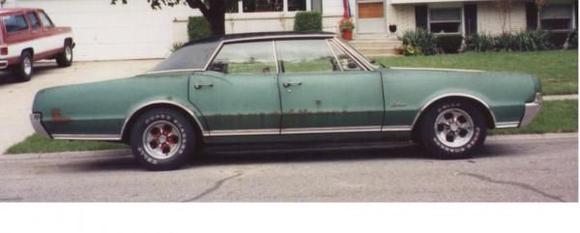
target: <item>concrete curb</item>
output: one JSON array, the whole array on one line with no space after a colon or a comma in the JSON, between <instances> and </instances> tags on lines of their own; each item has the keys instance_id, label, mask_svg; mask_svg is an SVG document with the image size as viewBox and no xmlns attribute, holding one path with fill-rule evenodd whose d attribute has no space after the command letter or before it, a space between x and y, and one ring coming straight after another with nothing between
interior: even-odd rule
<instances>
[{"instance_id":1,"label":"concrete curb","mask_svg":"<svg viewBox=\"0 0 580 233\"><path fill-rule=\"evenodd\" d=\"M19 154L4 154L0 155L0 160L16 160L39 159L62 158L78 159L90 157L92 158L99 157L104 158L110 157L131 156L131 151L128 149L119 149L115 150L87 151L60 152L50 153ZM516 140L550 140L565 139L578 138L578 133L549 133L547 134L534 134L512 135L499 135L489 136L487 140L491 142L497 141ZM385 143L385 145L372 145L369 147L378 148L386 148L391 144ZM370 148L366 147L364 148L368 149Z\"/></svg>"},{"instance_id":2,"label":"concrete curb","mask_svg":"<svg viewBox=\"0 0 580 233\"><path fill-rule=\"evenodd\" d=\"M548 95L543 97L543 100L545 101L549 101L566 100L576 100L578 99L578 95L577 94L573 94L571 95Z\"/></svg>"}]
</instances>

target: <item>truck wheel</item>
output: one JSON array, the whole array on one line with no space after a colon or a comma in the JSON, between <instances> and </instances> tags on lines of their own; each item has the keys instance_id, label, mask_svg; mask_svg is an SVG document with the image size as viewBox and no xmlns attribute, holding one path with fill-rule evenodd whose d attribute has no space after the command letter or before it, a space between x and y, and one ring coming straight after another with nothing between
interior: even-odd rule
<instances>
[{"instance_id":1,"label":"truck wheel","mask_svg":"<svg viewBox=\"0 0 580 233\"><path fill-rule=\"evenodd\" d=\"M429 151L435 156L442 159L458 159L471 157L473 152L481 146L485 140L487 133L487 128L485 119L481 111L476 106L465 101L452 100L439 103L432 107L426 114L421 123L420 136L424 146Z\"/></svg>"},{"instance_id":2,"label":"truck wheel","mask_svg":"<svg viewBox=\"0 0 580 233\"><path fill-rule=\"evenodd\" d=\"M194 127L191 122L179 112L172 109L164 108L158 108L146 112L140 116L135 122L132 127L130 138L130 142L134 156L139 163L149 170L169 170L176 169L185 164L188 160L196 151L196 137Z\"/></svg>"},{"instance_id":3,"label":"truck wheel","mask_svg":"<svg viewBox=\"0 0 580 233\"><path fill-rule=\"evenodd\" d=\"M73 50L72 46L70 42L65 42L64 49L65 50L61 53L57 55L56 60L58 66L61 67L67 67L71 65L73 61Z\"/></svg>"},{"instance_id":4,"label":"truck wheel","mask_svg":"<svg viewBox=\"0 0 580 233\"><path fill-rule=\"evenodd\" d=\"M13 67L13 73L22 81L28 81L32 78L33 72L33 58L31 52L27 51L26 51L21 54L21 55L19 64Z\"/></svg>"}]
</instances>

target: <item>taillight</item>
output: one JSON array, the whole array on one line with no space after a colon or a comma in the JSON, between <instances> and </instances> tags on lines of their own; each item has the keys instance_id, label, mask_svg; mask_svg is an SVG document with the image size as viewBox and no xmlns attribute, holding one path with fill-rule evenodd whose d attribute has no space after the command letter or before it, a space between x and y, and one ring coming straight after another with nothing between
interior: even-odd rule
<instances>
[{"instance_id":1,"label":"taillight","mask_svg":"<svg viewBox=\"0 0 580 233\"><path fill-rule=\"evenodd\" d=\"M8 47L5 45L1 45L0 48L0 55L8 55Z\"/></svg>"}]
</instances>

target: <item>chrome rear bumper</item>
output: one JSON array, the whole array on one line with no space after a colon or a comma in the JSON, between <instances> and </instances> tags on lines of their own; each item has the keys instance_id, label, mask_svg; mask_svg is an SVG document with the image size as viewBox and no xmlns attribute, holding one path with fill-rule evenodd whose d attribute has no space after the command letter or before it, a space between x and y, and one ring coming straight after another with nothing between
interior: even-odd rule
<instances>
[{"instance_id":1,"label":"chrome rear bumper","mask_svg":"<svg viewBox=\"0 0 580 233\"><path fill-rule=\"evenodd\" d=\"M31 123L33 127L36 132L37 133L45 137L50 138L51 138L50 134L48 133L44 127L41 122L42 118L42 115L39 113L31 113L30 116Z\"/></svg>"},{"instance_id":2,"label":"chrome rear bumper","mask_svg":"<svg viewBox=\"0 0 580 233\"><path fill-rule=\"evenodd\" d=\"M531 123L532 121L537 115L540 112L543 102L541 93L537 93L535 98L533 102L525 104L525 109L524 116L523 116L519 127L523 127Z\"/></svg>"}]
</instances>

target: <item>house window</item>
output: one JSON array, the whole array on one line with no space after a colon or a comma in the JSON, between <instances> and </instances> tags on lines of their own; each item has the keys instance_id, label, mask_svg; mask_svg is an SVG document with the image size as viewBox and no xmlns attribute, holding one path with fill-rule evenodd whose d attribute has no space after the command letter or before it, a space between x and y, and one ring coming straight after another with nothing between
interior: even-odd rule
<instances>
[{"instance_id":1,"label":"house window","mask_svg":"<svg viewBox=\"0 0 580 233\"><path fill-rule=\"evenodd\" d=\"M9 16L4 16L2 17L3 23L5 26L7 33L11 33L28 30L28 24L24 16L25 15L7 15Z\"/></svg>"},{"instance_id":2,"label":"house window","mask_svg":"<svg viewBox=\"0 0 580 233\"><path fill-rule=\"evenodd\" d=\"M429 11L429 28L430 32L440 34L460 34L462 25L462 16L461 18L462 8L430 8Z\"/></svg>"},{"instance_id":3,"label":"house window","mask_svg":"<svg viewBox=\"0 0 580 233\"><path fill-rule=\"evenodd\" d=\"M284 6L287 5L287 11L307 11L307 0L242 0L243 12L280 12L284 11ZM230 1L233 2L238 2L236 1ZM231 12L237 12L237 8L236 11Z\"/></svg>"},{"instance_id":4,"label":"house window","mask_svg":"<svg viewBox=\"0 0 580 233\"><path fill-rule=\"evenodd\" d=\"M229 1L225 1L226 7L226 13L237 13L239 12L238 1L236 0L233 0Z\"/></svg>"},{"instance_id":5,"label":"house window","mask_svg":"<svg viewBox=\"0 0 580 233\"><path fill-rule=\"evenodd\" d=\"M287 0L288 4L288 11L305 11L307 10L306 5L306 0Z\"/></svg>"},{"instance_id":6,"label":"house window","mask_svg":"<svg viewBox=\"0 0 580 233\"><path fill-rule=\"evenodd\" d=\"M566 4L561 4L559 5L547 5L542 8L540 15L540 22L541 28L545 30L558 31L567 31L572 29L573 13L573 6Z\"/></svg>"},{"instance_id":7,"label":"house window","mask_svg":"<svg viewBox=\"0 0 580 233\"><path fill-rule=\"evenodd\" d=\"M278 12L283 11L284 7L283 6L284 1L282 0L243 0L243 11L246 12Z\"/></svg>"}]
</instances>

